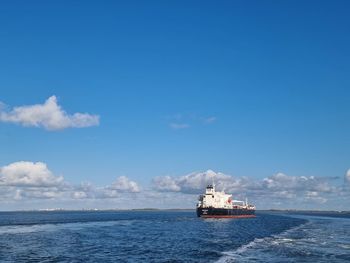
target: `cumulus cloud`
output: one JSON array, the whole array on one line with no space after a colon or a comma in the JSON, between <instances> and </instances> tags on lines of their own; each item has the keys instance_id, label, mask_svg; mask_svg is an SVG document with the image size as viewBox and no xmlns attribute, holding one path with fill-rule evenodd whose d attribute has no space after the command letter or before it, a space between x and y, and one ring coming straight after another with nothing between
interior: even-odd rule
<instances>
[{"instance_id":1,"label":"cumulus cloud","mask_svg":"<svg viewBox=\"0 0 350 263\"><path fill-rule=\"evenodd\" d=\"M202 193L204 188L209 184L216 183L218 189L230 188L241 187L245 182L245 178L236 178L219 172L217 173L211 170L203 172L194 172L183 176L177 177L163 176L165 177L157 177L153 179L153 185L156 190L162 191L166 191L181 192L191 194L197 194Z\"/></svg>"},{"instance_id":2,"label":"cumulus cloud","mask_svg":"<svg viewBox=\"0 0 350 263\"><path fill-rule=\"evenodd\" d=\"M31 162L19 161L0 167L0 201L2 205L11 202L22 203L29 200L41 200L40 202L67 202L73 207L77 204L85 205L99 203L101 208L105 208L104 204L108 204L112 207L137 208L143 207L184 208L194 207L198 194L202 194L206 186L214 181L218 191L224 190L233 194L234 199L242 199L248 197L259 208L306 208L317 208L321 206L331 208L341 204L345 207L350 196L349 179L349 170L345 175L345 184L341 185L341 177L291 176L280 172L261 179L246 177L239 177L209 170L202 172L195 172L180 176L160 176L153 178L152 188L141 189L138 183L125 176L118 177L111 184L104 186L97 186L86 182L76 185L70 184L61 176L55 175L44 162Z\"/></svg>"},{"instance_id":3,"label":"cumulus cloud","mask_svg":"<svg viewBox=\"0 0 350 263\"><path fill-rule=\"evenodd\" d=\"M117 178L116 181L111 184L108 188L108 189L112 190L116 190L119 192L128 192L135 193L140 192L140 188L137 183L131 180L125 176L121 176Z\"/></svg>"},{"instance_id":4,"label":"cumulus cloud","mask_svg":"<svg viewBox=\"0 0 350 263\"><path fill-rule=\"evenodd\" d=\"M74 187L71 191L71 198L76 199L108 199L119 198L123 194L131 194L140 193L141 189L138 184L134 181L130 180L127 176L120 176L111 184L104 187L97 187L91 184L86 182Z\"/></svg>"},{"instance_id":5,"label":"cumulus cloud","mask_svg":"<svg viewBox=\"0 0 350 263\"><path fill-rule=\"evenodd\" d=\"M161 177L156 177L153 179L153 183L156 189L160 191L165 191L165 192L169 191L172 192L178 192L182 189L181 188L173 178L169 176L163 176Z\"/></svg>"},{"instance_id":6,"label":"cumulus cloud","mask_svg":"<svg viewBox=\"0 0 350 263\"><path fill-rule=\"evenodd\" d=\"M12 200L35 199L54 199L63 196L70 186L65 182L63 177L54 175L48 168L46 164L42 162L19 161L0 167L0 190L1 200Z\"/></svg>"},{"instance_id":7,"label":"cumulus cloud","mask_svg":"<svg viewBox=\"0 0 350 263\"><path fill-rule=\"evenodd\" d=\"M83 199L88 198L88 196L86 192L80 191L76 191L72 192L72 195L71 195L73 199Z\"/></svg>"},{"instance_id":8,"label":"cumulus cloud","mask_svg":"<svg viewBox=\"0 0 350 263\"><path fill-rule=\"evenodd\" d=\"M70 200L87 199L112 199L119 198L123 194L132 194L139 193L141 190L140 186L134 181L125 176L120 176L112 184L102 187L98 187L86 182L76 185L70 184L64 180L63 176L57 176L51 171L49 169L45 163L39 162L19 161L0 167L0 201L38 199Z\"/></svg>"},{"instance_id":9,"label":"cumulus cloud","mask_svg":"<svg viewBox=\"0 0 350 263\"><path fill-rule=\"evenodd\" d=\"M20 162L15 162L8 165L0 168L0 185L12 186L27 187L48 187L61 186L63 183L63 176L55 176L48 168L46 164L41 162L37 162L19 161Z\"/></svg>"},{"instance_id":10,"label":"cumulus cloud","mask_svg":"<svg viewBox=\"0 0 350 263\"><path fill-rule=\"evenodd\" d=\"M95 188L91 183L87 182L82 182L81 184L74 187L71 192L71 197L74 199L79 199L94 198L95 196L96 189Z\"/></svg>"},{"instance_id":11,"label":"cumulus cloud","mask_svg":"<svg viewBox=\"0 0 350 263\"><path fill-rule=\"evenodd\" d=\"M75 113L72 115L67 114L61 107L62 106L58 105L56 96L51 96L46 100L44 104L40 104L24 106L15 107L9 111L5 111L4 107L0 108L0 121L5 122L17 123L29 127L42 127L48 130L52 131L57 130L61 130L67 128L80 128L99 125L99 116L86 113Z\"/></svg>"},{"instance_id":12,"label":"cumulus cloud","mask_svg":"<svg viewBox=\"0 0 350 263\"><path fill-rule=\"evenodd\" d=\"M262 187L276 191L283 189L284 190L303 191L330 192L334 191L334 187L330 185L329 180L332 178L326 178L310 176L309 177L303 176L289 176L282 173L279 173L263 179Z\"/></svg>"},{"instance_id":13,"label":"cumulus cloud","mask_svg":"<svg viewBox=\"0 0 350 263\"><path fill-rule=\"evenodd\" d=\"M161 177L156 177L153 181L153 185L154 189L160 192L168 191L169 192L180 192L186 194L201 194L206 186L214 181L218 190L225 190L226 192L233 193L235 198L242 198L248 196L253 199L258 200L264 200L270 203L273 200L289 200L292 202L301 202L310 201L319 203L323 203L327 202L328 198L332 198L340 192L344 191L341 187L337 187L331 183L337 179L336 177L330 178L310 176L291 176L281 173L274 174L261 180L245 177L237 177L209 170L205 172L197 172L182 176L176 177L165 176Z\"/></svg>"}]
</instances>

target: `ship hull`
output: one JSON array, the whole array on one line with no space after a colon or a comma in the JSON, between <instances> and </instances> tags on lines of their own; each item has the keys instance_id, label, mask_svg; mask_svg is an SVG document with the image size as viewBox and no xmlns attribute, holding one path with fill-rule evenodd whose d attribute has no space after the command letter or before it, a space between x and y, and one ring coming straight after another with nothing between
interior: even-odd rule
<instances>
[{"instance_id":1,"label":"ship hull","mask_svg":"<svg viewBox=\"0 0 350 263\"><path fill-rule=\"evenodd\" d=\"M231 209L219 208L215 208L211 207L207 208L198 207L197 210L197 215L198 217L207 218L250 218L255 217L255 210L238 208Z\"/></svg>"}]
</instances>

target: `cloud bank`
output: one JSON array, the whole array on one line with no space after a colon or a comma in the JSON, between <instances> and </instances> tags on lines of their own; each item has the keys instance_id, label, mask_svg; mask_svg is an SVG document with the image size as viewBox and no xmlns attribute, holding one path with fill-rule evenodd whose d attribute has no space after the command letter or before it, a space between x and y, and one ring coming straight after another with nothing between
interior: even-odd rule
<instances>
[{"instance_id":1,"label":"cloud bank","mask_svg":"<svg viewBox=\"0 0 350 263\"><path fill-rule=\"evenodd\" d=\"M205 172L197 172L177 177L164 176L154 178L152 183L155 190L161 192L173 192L192 195L201 194L206 186L214 181L218 190L224 190L229 193L233 193L234 198L241 199L247 197L267 207L273 207L277 205L289 204L290 206L295 208L299 206L323 204L329 202L343 201L350 197L350 192L348 188L344 187L346 185L338 185L340 177L293 176L287 175L283 173L277 173L260 180L247 177L237 177L209 170ZM350 182L350 177L349 172L345 175L346 182Z\"/></svg>"},{"instance_id":2,"label":"cloud bank","mask_svg":"<svg viewBox=\"0 0 350 263\"><path fill-rule=\"evenodd\" d=\"M9 201L31 199L53 199L57 200L92 199L97 199L116 198L122 194L132 193L136 193L140 192L140 188L138 184L125 176L118 177L112 184L104 187L96 187L89 183L82 183L79 185L73 185L65 181L63 176L58 176L48 169L47 165L42 162L19 161L0 167L0 201Z\"/></svg>"},{"instance_id":3,"label":"cloud bank","mask_svg":"<svg viewBox=\"0 0 350 263\"><path fill-rule=\"evenodd\" d=\"M99 116L86 113L75 113L71 115L65 112L57 102L56 96L51 96L42 104L31 105L15 107L9 111L5 111L3 106L0 109L0 121L14 123L22 125L28 127L42 127L50 131L61 130L67 128L80 128L94 126L99 125Z\"/></svg>"},{"instance_id":4,"label":"cloud bank","mask_svg":"<svg viewBox=\"0 0 350 263\"><path fill-rule=\"evenodd\" d=\"M142 208L146 207L167 208L194 208L198 195L203 193L206 186L214 181L219 191L223 190L233 194L233 199L243 199L247 197L260 209L278 208L285 209L289 208L349 210L350 190L350 170L345 173L344 180L340 177L294 176L279 173L260 179L248 177L238 177L210 170L203 172L195 172L180 176L159 176L153 178L151 187L142 187L136 182L125 176L117 177L111 184L104 186L96 186L88 182L83 182L77 185L72 184L66 181L63 176L55 175L44 162L19 161L0 167L0 205L9 204L10 210L18 204L27 205L23 208L27 209L34 204L43 204L47 207L51 207L55 204L59 204L63 207L77 208L81 207L116 208Z\"/></svg>"}]
</instances>

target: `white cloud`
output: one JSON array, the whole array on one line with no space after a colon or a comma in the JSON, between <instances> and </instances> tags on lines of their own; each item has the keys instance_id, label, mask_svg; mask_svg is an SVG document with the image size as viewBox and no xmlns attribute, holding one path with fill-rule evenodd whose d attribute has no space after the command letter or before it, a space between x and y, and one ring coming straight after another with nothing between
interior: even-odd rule
<instances>
[{"instance_id":1,"label":"white cloud","mask_svg":"<svg viewBox=\"0 0 350 263\"><path fill-rule=\"evenodd\" d=\"M80 191L76 191L72 192L72 195L71 195L73 199L83 199L88 198L88 194L86 192Z\"/></svg>"},{"instance_id":2,"label":"white cloud","mask_svg":"<svg viewBox=\"0 0 350 263\"><path fill-rule=\"evenodd\" d=\"M7 122L16 123L20 124L24 126L41 127L51 131L64 129L67 128L80 128L99 125L99 116L86 113L75 113L72 115L67 114L61 107L61 106L57 104L57 100L56 96L51 96L46 100L44 104L40 104L24 106L15 107L10 111L5 111L0 108L0 121Z\"/></svg>"},{"instance_id":3,"label":"white cloud","mask_svg":"<svg viewBox=\"0 0 350 263\"><path fill-rule=\"evenodd\" d=\"M16 195L15 198L20 196L21 199L56 199L60 198L64 196L65 192L63 189L53 188L48 188L44 189L40 188L28 188L26 189L17 189Z\"/></svg>"},{"instance_id":4,"label":"white cloud","mask_svg":"<svg viewBox=\"0 0 350 263\"><path fill-rule=\"evenodd\" d=\"M82 183L78 185L73 185L66 182L62 176L56 176L43 162L25 162L21 161L0 167L0 202L2 206L6 204L23 204L29 204L23 209L31 209L32 204L46 203L45 207L58 207L52 204L65 204L69 207L79 206L85 208L97 207L102 208L140 208L144 207L181 208L190 208L195 206L197 195L203 193L206 186L214 181L218 190L223 190L233 194L234 199L241 199L248 197L259 209L266 208L308 208L312 209L323 207L335 209L335 206L348 208L349 188L340 186L339 179L313 176L289 176L280 172L262 179L258 179L246 177L237 177L210 170L203 172L196 172L181 176L174 177L170 176L160 176L153 179L153 189L143 189L134 181L125 176L118 177L114 182L106 186L96 186L90 183ZM345 178L349 177L347 171Z\"/></svg>"},{"instance_id":5,"label":"white cloud","mask_svg":"<svg viewBox=\"0 0 350 263\"><path fill-rule=\"evenodd\" d=\"M125 176L120 176L110 185L103 187L97 187L89 183L84 182L79 185L72 185L64 181L64 177L54 175L48 168L46 164L42 162L36 162L18 161L2 167L0 167L0 201L9 201L33 199L73 200L84 199L96 200L99 199L119 199L123 193L124 198L128 194L133 195L141 192L140 186L134 181Z\"/></svg>"},{"instance_id":6,"label":"white cloud","mask_svg":"<svg viewBox=\"0 0 350 263\"><path fill-rule=\"evenodd\" d=\"M140 192L140 188L137 183L131 180L125 176L121 176L117 178L115 182L114 182L108 187L106 187L110 190L115 190L119 192L128 192L135 193Z\"/></svg>"},{"instance_id":7,"label":"white cloud","mask_svg":"<svg viewBox=\"0 0 350 263\"><path fill-rule=\"evenodd\" d=\"M56 176L50 171L45 163L39 162L18 161L2 167L0 167L0 192L2 201L34 199L56 199L62 197L70 188L69 184L67 184L62 176Z\"/></svg>"},{"instance_id":8,"label":"white cloud","mask_svg":"<svg viewBox=\"0 0 350 263\"><path fill-rule=\"evenodd\" d=\"M350 170L349 168L344 177L345 184L350 185Z\"/></svg>"},{"instance_id":9,"label":"white cloud","mask_svg":"<svg viewBox=\"0 0 350 263\"><path fill-rule=\"evenodd\" d=\"M282 204L288 202L295 207L305 202L326 203L330 197L334 199L336 195L344 190L331 184L331 182L337 178L330 178L310 176L290 176L280 173L267 177L261 180L245 177L236 177L209 170L205 172L197 172L178 177L162 176L164 177L156 177L153 181L154 189L161 192L180 192L186 194L202 194L207 184L211 184L214 179L218 190L223 190L234 195L234 198L243 198L247 196L252 199L265 205L273 202Z\"/></svg>"},{"instance_id":10,"label":"white cloud","mask_svg":"<svg viewBox=\"0 0 350 263\"><path fill-rule=\"evenodd\" d=\"M178 186L174 179L169 176L164 176L160 177L156 177L153 179L153 183L155 187L158 191L163 191L178 192L182 189L181 188L179 185Z\"/></svg>"},{"instance_id":11,"label":"white cloud","mask_svg":"<svg viewBox=\"0 0 350 263\"><path fill-rule=\"evenodd\" d=\"M96 189L91 183L87 182L82 182L80 185L74 186L71 193L71 197L74 199L82 199L91 198L95 198Z\"/></svg>"},{"instance_id":12,"label":"white cloud","mask_svg":"<svg viewBox=\"0 0 350 263\"><path fill-rule=\"evenodd\" d=\"M113 183L104 187L96 187L89 183L83 183L79 185L74 187L71 191L71 198L76 199L111 199L120 198L121 194L135 194L140 192L141 190L138 184L125 176L121 176L116 179Z\"/></svg>"},{"instance_id":13,"label":"white cloud","mask_svg":"<svg viewBox=\"0 0 350 263\"><path fill-rule=\"evenodd\" d=\"M271 190L278 191L282 189L286 190L301 191L307 191L327 192L331 192L335 189L329 183L329 178L316 177L312 176L307 177L303 176L289 176L282 173L278 173L263 180L263 186Z\"/></svg>"},{"instance_id":14,"label":"white cloud","mask_svg":"<svg viewBox=\"0 0 350 263\"><path fill-rule=\"evenodd\" d=\"M153 180L153 184L155 189L161 191L166 191L181 192L191 194L197 194L202 193L204 188L209 184L212 184L214 181L218 189L226 189L230 188L241 187L245 182L245 178L237 179L231 176L221 173L217 173L211 170L203 172L196 172L188 174L183 176L177 177L163 176L165 177L157 177Z\"/></svg>"},{"instance_id":15,"label":"white cloud","mask_svg":"<svg viewBox=\"0 0 350 263\"><path fill-rule=\"evenodd\" d=\"M0 185L12 186L25 187L48 187L61 186L63 183L63 176L56 176L48 169L46 164L41 162L35 162L18 161L20 162L15 162L8 165L0 168Z\"/></svg>"}]
</instances>

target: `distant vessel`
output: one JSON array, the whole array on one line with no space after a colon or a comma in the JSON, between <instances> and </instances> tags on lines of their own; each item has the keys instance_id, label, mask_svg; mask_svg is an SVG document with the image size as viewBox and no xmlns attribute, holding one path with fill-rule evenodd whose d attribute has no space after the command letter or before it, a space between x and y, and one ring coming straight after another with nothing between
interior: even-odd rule
<instances>
[{"instance_id":1,"label":"distant vessel","mask_svg":"<svg viewBox=\"0 0 350 263\"><path fill-rule=\"evenodd\" d=\"M224 192L216 192L214 184L207 186L205 194L199 196L199 201L196 208L198 217L209 218L244 218L255 217L255 206L250 204L246 201L233 200L231 195Z\"/></svg>"}]
</instances>

